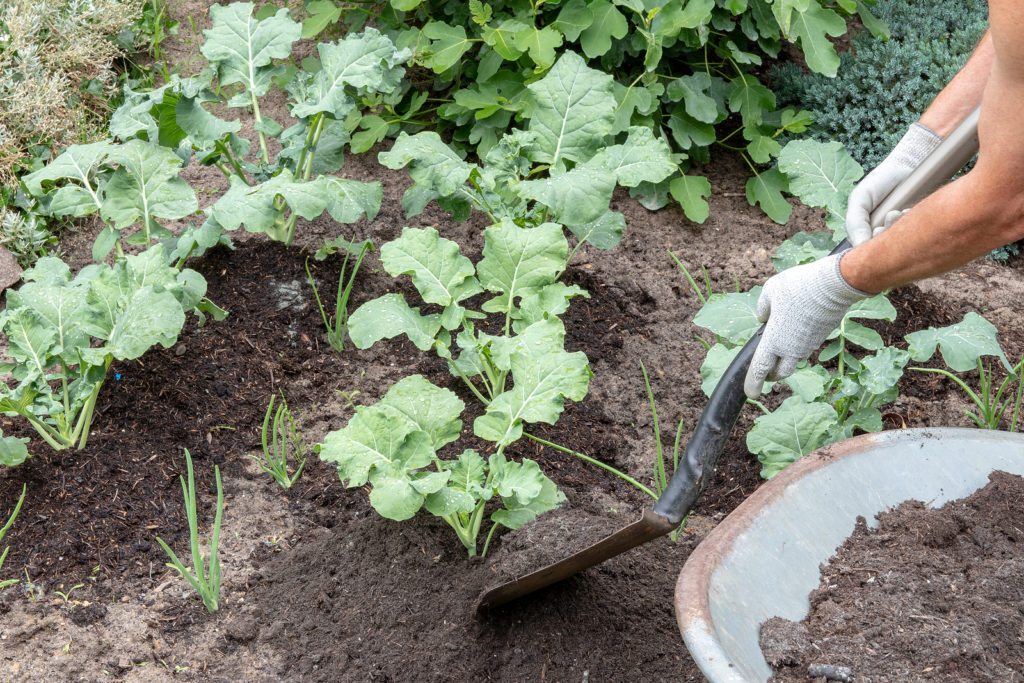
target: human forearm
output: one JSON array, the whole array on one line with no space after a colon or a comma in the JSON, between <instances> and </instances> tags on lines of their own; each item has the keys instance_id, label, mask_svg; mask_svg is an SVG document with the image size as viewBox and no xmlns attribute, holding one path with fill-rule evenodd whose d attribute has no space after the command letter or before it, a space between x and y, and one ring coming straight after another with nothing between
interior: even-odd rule
<instances>
[{"instance_id":1,"label":"human forearm","mask_svg":"<svg viewBox=\"0 0 1024 683\"><path fill-rule=\"evenodd\" d=\"M920 118L920 122L944 139L981 102L983 91L991 70L995 52L990 34L986 32L965 65L933 101Z\"/></svg>"},{"instance_id":2,"label":"human forearm","mask_svg":"<svg viewBox=\"0 0 1024 683\"><path fill-rule=\"evenodd\" d=\"M986 195L994 194L969 174L928 197L888 230L846 254L840 263L843 276L852 287L869 292L877 292L952 270L1003 245L1024 237L1024 220L997 209L987 211L987 207L1000 207L997 203L985 203Z\"/></svg>"}]
</instances>

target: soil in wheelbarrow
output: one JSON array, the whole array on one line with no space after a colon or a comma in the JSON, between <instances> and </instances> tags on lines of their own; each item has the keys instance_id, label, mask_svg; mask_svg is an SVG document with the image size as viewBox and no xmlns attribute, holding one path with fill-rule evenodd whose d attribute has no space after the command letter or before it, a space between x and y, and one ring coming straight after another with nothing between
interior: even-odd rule
<instances>
[{"instance_id":1,"label":"soil in wheelbarrow","mask_svg":"<svg viewBox=\"0 0 1024 683\"><path fill-rule=\"evenodd\" d=\"M800 623L774 618L761 627L761 645L775 672L775 682L810 681L809 666L831 666L838 681L845 674L858 683L900 681L1024 681L1024 496L1024 478L996 471L984 489L935 510L913 500L879 516L879 528L870 530L861 517L855 532L822 570L821 584L810 596L812 606L808 617Z\"/></svg>"}]
</instances>

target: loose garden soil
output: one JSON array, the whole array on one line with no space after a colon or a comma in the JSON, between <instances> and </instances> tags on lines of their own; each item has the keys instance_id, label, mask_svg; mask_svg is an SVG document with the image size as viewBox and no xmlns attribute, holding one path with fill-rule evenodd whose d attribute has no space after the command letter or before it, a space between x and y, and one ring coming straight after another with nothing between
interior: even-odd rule
<instances>
[{"instance_id":1,"label":"loose garden soil","mask_svg":"<svg viewBox=\"0 0 1024 683\"><path fill-rule=\"evenodd\" d=\"M855 681L867 683L928 680L957 681L1021 681L1024 677L1024 555L1021 544L1024 540L1024 478L996 471L986 486L971 496L934 509L914 500L879 515L879 528L870 530L861 517L855 531L822 570L821 586L811 593L811 613L800 623L774 618L761 627L761 645L775 669L774 682L807 681L809 664L825 664L850 668Z\"/></svg>"},{"instance_id":2,"label":"loose garden soil","mask_svg":"<svg viewBox=\"0 0 1024 683\"><path fill-rule=\"evenodd\" d=\"M696 542L760 484L759 464L743 443L757 411L746 409L681 539L655 541L494 614L478 618L471 610L478 592L509 574L548 563L635 519L649 499L615 478L568 455L523 440L506 452L536 459L568 497L564 507L517 531L497 535L488 558L471 561L444 522L426 515L400 524L376 516L363 489L349 489L313 453L296 487L284 492L246 456L259 451L259 430L270 394L283 391L309 445L347 424L354 404L373 402L401 377L418 372L475 403L439 360L399 340L337 353L329 348L303 266L315 247L339 234L380 244L399 235L403 226L435 225L475 262L482 248L483 216L458 225L434 205L410 221L400 207L409 176L377 165L375 154L391 142L364 154L348 156L343 175L384 185L384 205L376 220L343 227L327 219L299 224L297 243L289 250L260 236L235 234L236 249L218 248L190 265L207 277L210 298L231 312L223 322L189 320L177 344L114 367L100 397L87 449L56 454L33 440L29 462L0 472L0 516L11 510L25 484L29 497L3 544L12 546L3 571L23 583L0 593L0 679L24 681L103 680L233 680L256 681L463 680L640 681L701 679L679 637L670 605L676 575ZM647 483L654 469L654 436L639 362L650 371L667 449L680 419L688 435L705 405L698 370L705 354L691 321L700 303L666 252L671 249L694 273L705 265L715 292L758 285L773 272L769 255L788 235L823 228L822 212L797 206L787 226L774 224L745 200L746 166L724 155L702 170L712 183L711 216L703 226L688 222L676 206L652 214L620 192L611 206L625 215L630 229L614 251L581 249L565 277L591 292L565 315L569 349L586 352L595 375L585 401L569 404L558 425L530 427L545 438L608 462ZM1021 354L1024 326L1015 309L1024 297L1024 278L1017 269L985 262L894 294L901 319L877 328L898 341L906 331L958 321L968 309L981 312L999 327L1008 354ZM213 517L214 464L223 471L226 503L222 542L224 582L221 611L209 616L184 581L168 568L155 536L183 552L189 543L178 476L184 472L184 448L195 457L203 538ZM921 374L909 377L887 419L891 426L967 425L963 402L946 381ZM388 291L412 292L407 278L391 279L371 254L356 279L352 307ZM225 188L219 172L192 164L182 173L207 205ZM87 224L64 238L63 247L74 269L86 264L98 225ZM341 260L308 261L323 295L332 302ZM166 45L173 62L199 70L198 42L182 36ZM205 2L171 4L182 23L208 27ZM488 447L471 436L472 411L465 415L464 437L450 448ZM289 116L281 98L267 103L264 112L285 125ZM3 417L3 432L32 436L26 426Z\"/></svg>"}]
</instances>

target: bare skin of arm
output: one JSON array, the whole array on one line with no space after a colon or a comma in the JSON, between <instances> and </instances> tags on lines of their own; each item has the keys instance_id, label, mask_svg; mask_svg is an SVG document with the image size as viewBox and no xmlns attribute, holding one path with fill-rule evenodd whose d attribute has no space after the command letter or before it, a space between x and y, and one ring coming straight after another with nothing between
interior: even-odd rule
<instances>
[{"instance_id":1,"label":"bare skin of arm","mask_svg":"<svg viewBox=\"0 0 1024 683\"><path fill-rule=\"evenodd\" d=\"M922 123L944 136L977 104L977 91L982 90L979 130L980 149L978 162L972 171L929 196L885 232L846 253L841 262L841 273L850 285L867 292L877 292L954 269L994 249L1024 237L1024 42L1019 40L1019 30L1024 24L1024 4L1014 0L989 0L990 31L968 63L922 117Z\"/></svg>"}]
</instances>

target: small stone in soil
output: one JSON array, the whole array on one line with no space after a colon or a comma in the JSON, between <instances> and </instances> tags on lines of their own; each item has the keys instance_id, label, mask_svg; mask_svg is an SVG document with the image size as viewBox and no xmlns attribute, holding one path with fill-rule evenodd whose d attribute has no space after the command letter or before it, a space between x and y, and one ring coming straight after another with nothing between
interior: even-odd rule
<instances>
[{"instance_id":1,"label":"small stone in soil","mask_svg":"<svg viewBox=\"0 0 1024 683\"><path fill-rule=\"evenodd\" d=\"M808 666L808 676L812 678L824 677L828 680L840 681L842 683L850 683L852 680L852 670L848 667L823 664L812 664Z\"/></svg>"}]
</instances>

